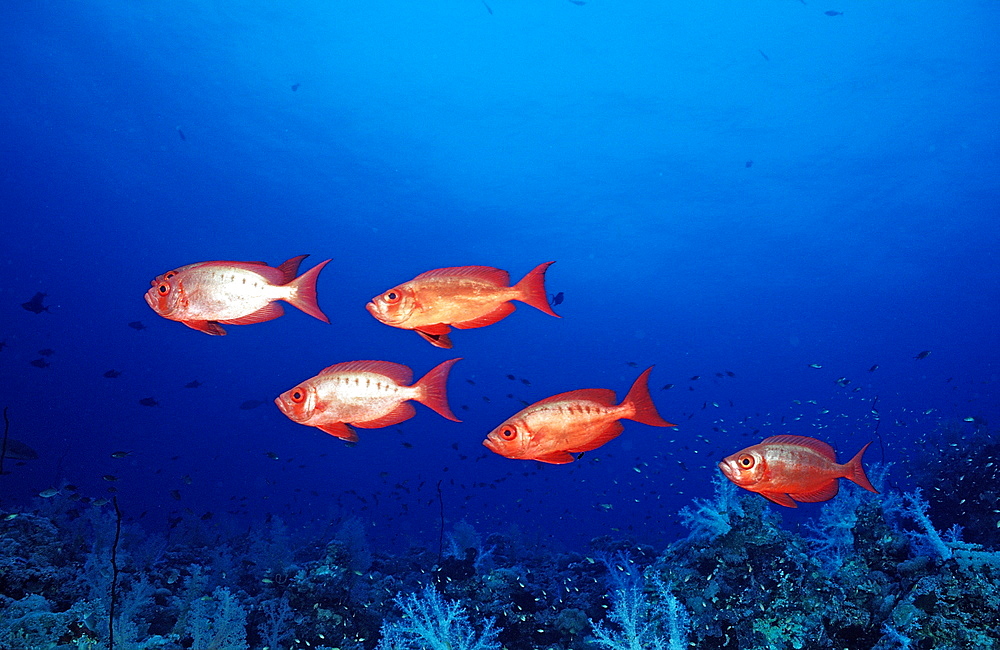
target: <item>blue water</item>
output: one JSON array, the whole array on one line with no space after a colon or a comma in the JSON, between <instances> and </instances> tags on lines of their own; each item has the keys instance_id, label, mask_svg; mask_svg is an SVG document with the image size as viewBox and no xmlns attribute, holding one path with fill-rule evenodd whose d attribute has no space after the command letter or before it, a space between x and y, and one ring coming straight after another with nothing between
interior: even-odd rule
<instances>
[{"instance_id":1,"label":"blue water","mask_svg":"<svg viewBox=\"0 0 1000 650\"><path fill-rule=\"evenodd\" d=\"M211 514L217 526L240 529L275 513L305 536L352 515L365 521L373 549L437 544L442 506L447 525L465 519L483 531L516 529L536 542L577 549L597 535L622 534L660 547L681 535L677 510L709 492L720 458L778 432L814 436L834 444L843 462L871 440L865 463L934 455L940 424L1000 420L1000 244L999 5L994 2L646 2L489 1L240 3L10 0L0 21L0 166L0 341L0 398L10 417L9 437L31 446L40 458L4 464L0 504L25 508L40 491L69 482L91 498L116 496L126 519L162 531L171 516ZM331 257L318 285L329 326L288 306L283 318L210 337L155 315L141 298L154 275L204 260L262 260L272 265L308 253L303 269ZM286 419L272 398L335 362L375 358L409 365L417 377L452 355L461 357L449 380L449 402L462 423L449 422L420 405L415 418L385 429L362 430L356 447ZM372 297L431 268L480 264L509 270L513 281L549 259L548 293L564 292L558 320L525 305L495 326L454 332L451 352L375 321L363 307ZM652 364L652 397L672 430L628 422L621 437L563 467L501 458L480 445L488 432L527 403L575 388L611 388L622 398L636 376ZM36 314L21 307L41 291L50 310Z\"/></svg>"}]
</instances>

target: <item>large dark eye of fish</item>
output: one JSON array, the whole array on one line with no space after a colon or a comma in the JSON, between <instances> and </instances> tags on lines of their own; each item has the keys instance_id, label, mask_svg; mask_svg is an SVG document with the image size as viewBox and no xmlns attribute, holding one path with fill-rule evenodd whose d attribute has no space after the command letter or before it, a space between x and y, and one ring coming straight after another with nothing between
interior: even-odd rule
<instances>
[{"instance_id":1,"label":"large dark eye of fish","mask_svg":"<svg viewBox=\"0 0 1000 650\"><path fill-rule=\"evenodd\" d=\"M293 402L298 403L302 403L305 398L305 392L301 389L295 389L291 394L291 398Z\"/></svg>"},{"instance_id":2,"label":"large dark eye of fish","mask_svg":"<svg viewBox=\"0 0 1000 650\"><path fill-rule=\"evenodd\" d=\"M507 440L513 440L516 436L516 429L510 426L506 426L501 429L499 433L502 439Z\"/></svg>"},{"instance_id":3,"label":"large dark eye of fish","mask_svg":"<svg viewBox=\"0 0 1000 650\"><path fill-rule=\"evenodd\" d=\"M161 283L158 287L158 291L160 295L165 295L170 291L169 287L170 286L165 283Z\"/></svg>"},{"instance_id":4,"label":"large dark eye of fish","mask_svg":"<svg viewBox=\"0 0 1000 650\"><path fill-rule=\"evenodd\" d=\"M400 293L394 290L388 292L383 296L385 301L389 303L395 303L399 301L401 297Z\"/></svg>"},{"instance_id":5,"label":"large dark eye of fish","mask_svg":"<svg viewBox=\"0 0 1000 650\"><path fill-rule=\"evenodd\" d=\"M741 455L737 460L738 465L742 469L749 469L753 467L755 463L753 456L749 455Z\"/></svg>"}]
</instances>

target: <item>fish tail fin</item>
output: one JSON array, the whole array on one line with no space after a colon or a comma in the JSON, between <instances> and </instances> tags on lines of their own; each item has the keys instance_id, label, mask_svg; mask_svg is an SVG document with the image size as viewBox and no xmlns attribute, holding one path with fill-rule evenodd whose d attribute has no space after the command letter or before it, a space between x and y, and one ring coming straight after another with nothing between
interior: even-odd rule
<instances>
[{"instance_id":1,"label":"fish tail fin","mask_svg":"<svg viewBox=\"0 0 1000 650\"><path fill-rule=\"evenodd\" d=\"M447 402L446 383L451 367L462 358L458 358L445 361L429 371L414 385L420 389L418 401L447 419L457 422L461 422L452 412Z\"/></svg>"},{"instance_id":2,"label":"fish tail fin","mask_svg":"<svg viewBox=\"0 0 1000 650\"><path fill-rule=\"evenodd\" d=\"M516 284L514 288L519 294L518 300L536 308L552 316L561 317L550 308L544 283L545 273L548 267L555 262L547 262L539 265L530 272Z\"/></svg>"},{"instance_id":3,"label":"fish tail fin","mask_svg":"<svg viewBox=\"0 0 1000 650\"><path fill-rule=\"evenodd\" d=\"M877 494L878 492L872 485L865 472L862 463L862 458L866 450L871 443L869 441L845 466L845 473L844 477L869 491Z\"/></svg>"},{"instance_id":4,"label":"fish tail fin","mask_svg":"<svg viewBox=\"0 0 1000 650\"><path fill-rule=\"evenodd\" d=\"M302 311L322 321L329 323L329 319L321 310L318 304L316 285L319 274L322 270L331 260L327 259L285 285L292 288L291 296L286 300L291 304Z\"/></svg>"},{"instance_id":5,"label":"fish tail fin","mask_svg":"<svg viewBox=\"0 0 1000 650\"><path fill-rule=\"evenodd\" d=\"M659 414L649 392L648 379L653 367L651 366L642 373L634 382L622 404L630 406L636 411L629 419L645 424L653 426L667 427L676 425L665 421Z\"/></svg>"}]
</instances>

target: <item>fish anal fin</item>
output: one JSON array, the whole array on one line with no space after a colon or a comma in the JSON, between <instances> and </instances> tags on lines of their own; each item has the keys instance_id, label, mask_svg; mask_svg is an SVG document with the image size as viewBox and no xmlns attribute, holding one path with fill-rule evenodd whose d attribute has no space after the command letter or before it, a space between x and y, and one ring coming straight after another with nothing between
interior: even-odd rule
<instances>
[{"instance_id":1,"label":"fish anal fin","mask_svg":"<svg viewBox=\"0 0 1000 650\"><path fill-rule=\"evenodd\" d=\"M532 459L537 461L552 464L566 464L574 461L576 459L569 452L565 451L550 452L550 453L535 457Z\"/></svg>"},{"instance_id":2,"label":"fish anal fin","mask_svg":"<svg viewBox=\"0 0 1000 650\"><path fill-rule=\"evenodd\" d=\"M186 320L180 322L189 327L207 334L217 336L222 336L226 335L225 329L221 327L218 322L201 320Z\"/></svg>"},{"instance_id":3,"label":"fish anal fin","mask_svg":"<svg viewBox=\"0 0 1000 650\"><path fill-rule=\"evenodd\" d=\"M484 266L464 266L462 267L450 267L431 270L418 275L415 279L440 278L474 278L501 287L509 287L509 272L497 268Z\"/></svg>"},{"instance_id":4,"label":"fish anal fin","mask_svg":"<svg viewBox=\"0 0 1000 650\"><path fill-rule=\"evenodd\" d=\"M335 364L322 370L319 374L325 375L343 372L365 372L383 375L391 379L401 386L408 386L412 380L412 372L410 368L404 365L385 361L371 360L361 360Z\"/></svg>"},{"instance_id":5,"label":"fish anal fin","mask_svg":"<svg viewBox=\"0 0 1000 650\"><path fill-rule=\"evenodd\" d=\"M329 434L346 441L354 443L358 441L358 435L351 427L344 423L340 422L335 422L318 426L317 428Z\"/></svg>"},{"instance_id":6,"label":"fish anal fin","mask_svg":"<svg viewBox=\"0 0 1000 650\"><path fill-rule=\"evenodd\" d=\"M375 419L362 422L358 421L351 422L352 425L361 428L369 429L374 428L380 428L392 425L397 424L413 417L416 413L414 407L407 401L403 401L394 409L390 413Z\"/></svg>"},{"instance_id":7,"label":"fish anal fin","mask_svg":"<svg viewBox=\"0 0 1000 650\"><path fill-rule=\"evenodd\" d=\"M836 455L832 446L825 442L812 437L792 435L777 435L765 439L759 444L777 444L794 445L811 449L831 461L836 463Z\"/></svg>"},{"instance_id":8,"label":"fish anal fin","mask_svg":"<svg viewBox=\"0 0 1000 650\"><path fill-rule=\"evenodd\" d=\"M262 308L250 314L235 319L223 320L217 322L230 325L246 325L259 323L269 321L277 318L283 315L283 308L276 302L270 302Z\"/></svg>"},{"instance_id":9,"label":"fish anal fin","mask_svg":"<svg viewBox=\"0 0 1000 650\"><path fill-rule=\"evenodd\" d=\"M467 321L450 323L453 327L460 329L469 329L483 327L493 324L508 316L516 310L515 306L509 302L505 302L489 313Z\"/></svg>"},{"instance_id":10,"label":"fish anal fin","mask_svg":"<svg viewBox=\"0 0 1000 650\"><path fill-rule=\"evenodd\" d=\"M620 435L624 429L620 421L616 420L610 423L596 436L591 440L580 445L566 450L571 453L577 453L589 451L596 449L602 446Z\"/></svg>"},{"instance_id":11,"label":"fish anal fin","mask_svg":"<svg viewBox=\"0 0 1000 650\"><path fill-rule=\"evenodd\" d=\"M797 508L795 501L790 498L788 494L775 492L758 492L762 496L780 505L791 508Z\"/></svg>"},{"instance_id":12,"label":"fish anal fin","mask_svg":"<svg viewBox=\"0 0 1000 650\"><path fill-rule=\"evenodd\" d=\"M829 500L836 496L839 490L839 482L835 479L833 479L818 489L809 492L795 493L787 494L792 500L799 502L820 502Z\"/></svg>"},{"instance_id":13,"label":"fish anal fin","mask_svg":"<svg viewBox=\"0 0 1000 650\"><path fill-rule=\"evenodd\" d=\"M425 328L413 330L419 335L434 346L439 348L450 349L454 346L447 334L447 331L442 333L431 333Z\"/></svg>"}]
</instances>

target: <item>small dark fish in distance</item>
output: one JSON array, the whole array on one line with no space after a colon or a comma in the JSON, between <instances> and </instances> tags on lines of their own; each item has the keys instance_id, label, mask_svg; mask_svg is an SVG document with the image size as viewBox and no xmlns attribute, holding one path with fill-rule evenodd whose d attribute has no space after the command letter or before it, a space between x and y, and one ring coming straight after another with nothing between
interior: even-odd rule
<instances>
[{"instance_id":1,"label":"small dark fish in distance","mask_svg":"<svg viewBox=\"0 0 1000 650\"><path fill-rule=\"evenodd\" d=\"M675 384L668 384L670 383L666 384L660 389L663 390L667 390L673 388Z\"/></svg>"},{"instance_id":2,"label":"small dark fish in distance","mask_svg":"<svg viewBox=\"0 0 1000 650\"><path fill-rule=\"evenodd\" d=\"M197 380L192 380L192 381L185 384L185 388L196 388L202 385L202 382L201 382Z\"/></svg>"},{"instance_id":3,"label":"small dark fish in distance","mask_svg":"<svg viewBox=\"0 0 1000 650\"><path fill-rule=\"evenodd\" d=\"M263 454L272 460L279 460L279 455L272 451L268 451Z\"/></svg>"},{"instance_id":4,"label":"small dark fish in distance","mask_svg":"<svg viewBox=\"0 0 1000 650\"><path fill-rule=\"evenodd\" d=\"M925 350L920 352L915 356L913 358L918 360L923 359L927 357L931 354L931 350Z\"/></svg>"},{"instance_id":5,"label":"small dark fish in distance","mask_svg":"<svg viewBox=\"0 0 1000 650\"><path fill-rule=\"evenodd\" d=\"M180 501L181 499L181 494L178 490L174 489L170 491L170 493L171 497L175 500Z\"/></svg>"},{"instance_id":6,"label":"small dark fish in distance","mask_svg":"<svg viewBox=\"0 0 1000 650\"><path fill-rule=\"evenodd\" d=\"M260 400L248 400L243 402L240 406L240 410L251 410L259 407L265 403Z\"/></svg>"},{"instance_id":7,"label":"small dark fish in distance","mask_svg":"<svg viewBox=\"0 0 1000 650\"><path fill-rule=\"evenodd\" d=\"M487 10L490 15L492 15L493 11L489 5L484 1L486 0L481 0L483 5Z\"/></svg>"},{"instance_id":8,"label":"small dark fish in distance","mask_svg":"<svg viewBox=\"0 0 1000 650\"><path fill-rule=\"evenodd\" d=\"M770 61L769 57L761 50L759 48L758 51L761 55L766 61Z\"/></svg>"},{"instance_id":9,"label":"small dark fish in distance","mask_svg":"<svg viewBox=\"0 0 1000 650\"><path fill-rule=\"evenodd\" d=\"M44 349L38 350L38 354L44 356L50 356L54 354L54 350L46 348L47 349Z\"/></svg>"},{"instance_id":10,"label":"small dark fish in distance","mask_svg":"<svg viewBox=\"0 0 1000 650\"><path fill-rule=\"evenodd\" d=\"M119 377L122 373L114 369L111 369L102 374L106 378L115 378Z\"/></svg>"},{"instance_id":11,"label":"small dark fish in distance","mask_svg":"<svg viewBox=\"0 0 1000 650\"><path fill-rule=\"evenodd\" d=\"M851 382L851 380L845 377L841 377L837 379L836 378L835 383L838 385L842 387L847 387Z\"/></svg>"},{"instance_id":12,"label":"small dark fish in distance","mask_svg":"<svg viewBox=\"0 0 1000 650\"><path fill-rule=\"evenodd\" d=\"M746 169L747 168L751 168L753 166L754 162L753 160L747 160L745 164Z\"/></svg>"},{"instance_id":13,"label":"small dark fish in distance","mask_svg":"<svg viewBox=\"0 0 1000 650\"><path fill-rule=\"evenodd\" d=\"M113 482L118 481L118 477L114 475L105 475L102 477L104 481Z\"/></svg>"},{"instance_id":14,"label":"small dark fish in distance","mask_svg":"<svg viewBox=\"0 0 1000 650\"><path fill-rule=\"evenodd\" d=\"M116 451L111 453L111 457L118 459L128 457L133 452L129 451Z\"/></svg>"},{"instance_id":15,"label":"small dark fish in distance","mask_svg":"<svg viewBox=\"0 0 1000 650\"><path fill-rule=\"evenodd\" d=\"M507 377L510 380L516 380L516 377L512 374L508 374Z\"/></svg>"},{"instance_id":16,"label":"small dark fish in distance","mask_svg":"<svg viewBox=\"0 0 1000 650\"><path fill-rule=\"evenodd\" d=\"M825 15L833 17L834 16L838 16L843 15L843 12L833 10L829 10L824 12Z\"/></svg>"},{"instance_id":17,"label":"small dark fish in distance","mask_svg":"<svg viewBox=\"0 0 1000 650\"><path fill-rule=\"evenodd\" d=\"M0 341L0 350L1 350L8 345L7 344L6 340L2 341Z\"/></svg>"},{"instance_id":18,"label":"small dark fish in distance","mask_svg":"<svg viewBox=\"0 0 1000 650\"><path fill-rule=\"evenodd\" d=\"M39 358L31 361L30 362L31 365L38 368L45 368L52 365L43 358Z\"/></svg>"},{"instance_id":19,"label":"small dark fish in distance","mask_svg":"<svg viewBox=\"0 0 1000 650\"><path fill-rule=\"evenodd\" d=\"M294 92L298 90L301 84L300 83L296 83L291 86L291 90Z\"/></svg>"},{"instance_id":20,"label":"small dark fish in distance","mask_svg":"<svg viewBox=\"0 0 1000 650\"><path fill-rule=\"evenodd\" d=\"M6 440L6 452L5 456L7 459L20 460L33 460L39 457L38 453L28 445L13 438Z\"/></svg>"},{"instance_id":21,"label":"small dark fish in distance","mask_svg":"<svg viewBox=\"0 0 1000 650\"><path fill-rule=\"evenodd\" d=\"M36 314L38 314L44 311L49 311L49 307L42 304L43 301L47 294L39 292L30 300L22 304L23 308Z\"/></svg>"},{"instance_id":22,"label":"small dark fish in distance","mask_svg":"<svg viewBox=\"0 0 1000 650\"><path fill-rule=\"evenodd\" d=\"M139 403L144 406L151 407L159 406L159 402L155 398L151 397L147 397L139 400Z\"/></svg>"},{"instance_id":23,"label":"small dark fish in distance","mask_svg":"<svg viewBox=\"0 0 1000 650\"><path fill-rule=\"evenodd\" d=\"M531 385L531 383L528 379L522 378L521 381L524 385Z\"/></svg>"},{"instance_id":24,"label":"small dark fish in distance","mask_svg":"<svg viewBox=\"0 0 1000 650\"><path fill-rule=\"evenodd\" d=\"M627 366L635 368L638 367L639 364L637 362L633 361L629 361L625 363Z\"/></svg>"},{"instance_id":25,"label":"small dark fish in distance","mask_svg":"<svg viewBox=\"0 0 1000 650\"><path fill-rule=\"evenodd\" d=\"M724 373L729 377L734 377L737 375L733 372L728 370Z\"/></svg>"},{"instance_id":26,"label":"small dark fish in distance","mask_svg":"<svg viewBox=\"0 0 1000 650\"><path fill-rule=\"evenodd\" d=\"M564 300L564 292L559 292L554 294L552 298L552 304L555 306L561 305Z\"/></svg>"},{"instance_id":27,"label":"small dark fish in distance","mask_svg":"<svg viewBox=\"0 0 1000 650\"><path fill-rule=\"evenodd\" d=\"M140 321L133 321L128 323L128 326L135 330L140 331L148 328Z\"/></svg>"},{"instance_id":28,"label":"small dark fish in distance","mask_svg":"<svg viewBox=\"0 0 1000 650\"><path fill-rule=\"evenodd\" d=\"M879 365L877 364L873 364L868 370L868 372L873 372L879 368Z\"/></svg>"},{"instance_id":29,"label":"small dark fish in distance","mask_svg":"<svg viewBox=\"0 0 1000 650\"><path fill-rule=\"evenodd\" d=\"M179 136L182 141L186 141L187 140L186 136L179 126L175 128Z\"/></svg>"},{"instance_id":30,"label":"small dark fish in distance","mask_svg":"<svg viewBox=\"0 0 1000 650\"><path fill-rule=\"evenodd\" d=\"M702 377L699 375L695 375L690 378L690 381L695 381L700 379Z\"/></svg>"}]
</instances>

